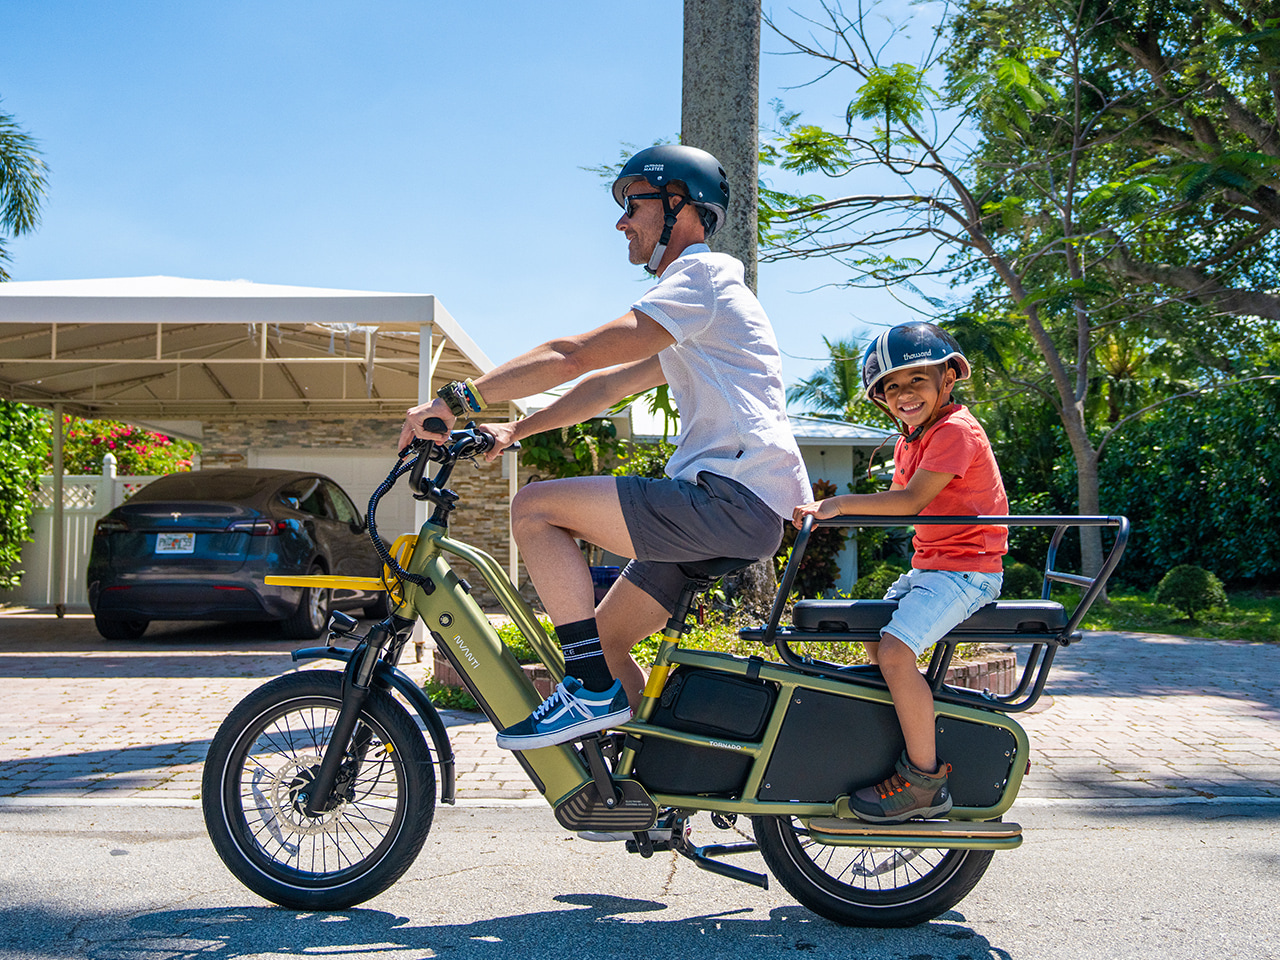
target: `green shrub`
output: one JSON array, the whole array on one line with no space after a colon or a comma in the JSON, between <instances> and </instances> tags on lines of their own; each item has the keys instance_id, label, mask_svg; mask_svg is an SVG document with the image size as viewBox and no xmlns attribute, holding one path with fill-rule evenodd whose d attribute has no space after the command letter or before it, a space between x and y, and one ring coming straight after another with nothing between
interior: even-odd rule
<instances>
[{"instance_id":1,"label":"green shrub","mask_svg":"<svg viewBox=\"0 0 1280 960\"><path fill-rule=\"evenodd\" d=\"M438 708L471 711L479 710L478 703L464 687L454 687L445 685L433 677L428 677L423 685L423 689L434 706Z\"/></svg>"},{"instance_id":2,"label":"green shrub","mask_svg":"<svg viewBox=\"0 0 1280 960\"><path fill-rule=\"evenodd\" d=\"M819 527L812 530L791 590L805 598L818 598L834 586L839 576L838 558L844 547L848 534L848 527ZM838 491L836 484L819 479L812 482L814 500L819 501L835 496ZM777 556L788 556L799 534L795 527L787 523Z\"/></svg>"},{"instance_id":3,"label":"green shrub","mask_svg":"<svg viewBox=\"0 0 1280 960\"><path fill-rule=\"evenodd\" d=\"M520 629L514 622L505 622L495 627L495 631L504 644L509 648L519 664L528 664L540 662L538 657ZM539 621L553 642L557 642L557 637L553 626L548 619L540 616Z\"/></svg>"},{"instance_id":4,"label":"green shrub","mask_svg":"<svg viewBox=\"0 0 1280 960\"><path fill-rule=\"evenodd\" d=\"M30 541L30 518L33 508L33 493L37 487L49 431L48 422L43 411L23 404L0 400L0 590L15 588L19 584L23 571L12 568L19 560L23 544Z\"/></svg>"},{"instance_id":5,"label":"green shrub","mask_svg":"<svg viewBox=\"0 0 1280 960\"><path fill-rule=\"evenodd\" d=\"M1038 599L1042 596L1043 574L1026 564L1016 561L1005 568L1001 599Z\"/></svg>"},{"instance_id":6,"label":"green shrub","mask_svg":"<svg viewBox=\"0 0 1280 960\"><path fill-rule=\"evenodd\" d=\"M850 593L850 599L882 599L888 589L904 571L888 562L876 565L865 575L860 577L855 583Z\"/></svg>"},{"instance_id":7,"label":"green shrub","mask_svg":"<svg viewBox=\"0 0 1280 960\"><path fill-rule=\"evenodd\" d=\"M1182 564L1171 569L1158 584L1155 596L1156 602L1175 607L1182 612L1191 620L1196 620L1198 612L1227 606L1228 601L1222 582L1212 573L1196 565Z\"/></svg>"}]
</instances>

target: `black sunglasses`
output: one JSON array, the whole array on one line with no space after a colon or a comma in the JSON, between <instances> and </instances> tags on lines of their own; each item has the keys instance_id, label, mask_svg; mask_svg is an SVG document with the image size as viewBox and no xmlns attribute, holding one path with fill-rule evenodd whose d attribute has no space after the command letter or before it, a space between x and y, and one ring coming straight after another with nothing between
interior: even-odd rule
<instances>
[{"instance_id":1,"label":"black sunglasses","mask_svg":"<svg viewBox=\"0 0 1280 960\"><path fill-rule=\"evenodd\" d=\"M664 194L657 192L628 195L623 198L623 208L625 216L628 218L634 217L635 211L635 201L645 199L661 199Z\"/></svg>"}]
</instances>

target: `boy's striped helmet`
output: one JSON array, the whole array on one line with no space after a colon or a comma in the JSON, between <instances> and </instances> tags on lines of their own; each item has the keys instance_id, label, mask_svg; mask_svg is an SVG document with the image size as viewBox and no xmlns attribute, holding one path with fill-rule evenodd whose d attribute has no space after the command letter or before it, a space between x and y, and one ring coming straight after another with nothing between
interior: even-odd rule
<instances>
[{"instance_id":1,"label":"boy's striped helmet","mask_svg":"<svg viewBox=\"0 0 1280 960\"><path fill-rule=\"evenodd\" d=\"M971 366L954 338L935 324L923 321L900 324L881 334L871 343L864 356L861 373L866 396L874 401L883 396L884 392L881 382L889 373L904 369L950 363L957 374L957 380L965 380L971 377Z\"/></svg>"}]
</instances>

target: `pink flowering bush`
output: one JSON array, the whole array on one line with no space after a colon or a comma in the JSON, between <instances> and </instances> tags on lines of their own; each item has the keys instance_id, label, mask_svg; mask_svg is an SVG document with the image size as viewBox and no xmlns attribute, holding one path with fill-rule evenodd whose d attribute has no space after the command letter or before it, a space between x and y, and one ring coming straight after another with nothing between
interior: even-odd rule
<instances>
[{"instance_id":1,"label":"pink flowering bush","mask_svg":"<svg viewBox=\"0 0 1280 960\"><path fill-rule=\"evenodd\" d=\"M95 474L101 472L104 457L109 451L117 459L117 473L122 476L159 475L190 470L194 456L199 452L199 446L188 441L179 440L129 424L107 420L86 420L64 415L64 471L69 474ZM51 460L47 469L52 469Z\"/></svg>"}]
</instances>

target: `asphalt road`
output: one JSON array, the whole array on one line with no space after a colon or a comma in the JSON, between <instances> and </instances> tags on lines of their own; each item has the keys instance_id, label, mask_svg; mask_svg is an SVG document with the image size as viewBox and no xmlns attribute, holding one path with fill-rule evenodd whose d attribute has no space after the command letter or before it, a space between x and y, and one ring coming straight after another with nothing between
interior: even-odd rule
<instances>
[{"instance_id":1,"label":"asphalt road","mask_svg":"<svg viewBox=\"0 0 1280 960\"><path fill-rule=\"evenodd\" d=\"M371 902L341 913L302 913L271 906L241 887L215 857L197 809L115 804L0 806L0 959L275 960L286 958L409 960L424 958L786 957L907 958L914 960L1153 958L1279 958L1280 803L1260 799L1149 804L1132 801L1034 801L1016 810L1028 836L1021 849L997 854L987 875L961 904L934 922L906 930L843 929L794 904L779 884L765 891L704 872L668 852L643 861L615 844L590 843L563 833L545 807L519 805L442 808L418 862L400 882ZM699 819L694 840L705 843L715 829Z\"/></svg>"}]
</instances>

